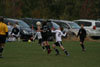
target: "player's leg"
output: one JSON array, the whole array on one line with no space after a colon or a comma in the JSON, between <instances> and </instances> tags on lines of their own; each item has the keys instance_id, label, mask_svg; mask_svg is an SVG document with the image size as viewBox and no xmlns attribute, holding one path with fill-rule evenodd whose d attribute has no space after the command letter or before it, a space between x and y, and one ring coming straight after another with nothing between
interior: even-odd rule
<instances>
[{"instance_id":1,"label":"player's leg","mask_svg":"<svg viewBox=\"0 0 100 67\"><path fill-rule=\"evenodd\" d=\"M4 49L4 43L0 43L0 58L2 58L2 54Z\"/></svg>"},{"instance_id":2,"label":"player's leg","mask_svg":"<svg viewBox=\"0 0 100 67\"><path fill-rule=\"evenodd\" d=\"M45 49L45 46L41 38L40 44L43 50Z\"/></svg>"},{"instance_id":3,"label":"player's leg","mask_svg":"<svg viewBox=\"0 0 100 67\"><path fill-rule=\"evenodd\" d=\"M85 39L80 39L80 44L82 48L82 51L85 51L84 40Z\"/></svg>"},{"instance_id":4,"label":"player's leg","mask_svg":"<svg viewBox=\"0 0 100 67\"><path fill-rule=\"evenodd\" d=\"M57 42L52 45L52 46L55 51L56 51L56 55L59 55L59 52L57 48L56 49Z\"/></svg>"},{"instance_id":5,"label":"player's leg","mask_svg":"<svg viewBox=\"0 0 100 67\"><path fill-rule=\"evenodd\" d=\"M3 52L6 39L6 37L4 36L0 36L0 58L2 58L2 54Z\"/></svg>"},{"instance_id":6,"label":"player's leg","mask_svg":"<svg viewBox=\"0 0 100 67\"><path fill-rule=\"evenodd\" d=\"M51 49L49 44L47 40L46 42L46 46L48 50L48 54L51 53Z\"/></svg>"},{"instance_id":7,"label":"player's leg","mask_svg":"<svg viewBox=\"0 0 100 67\"><path fill-rule=\"evenodd\" d=\"M46 49L48 53L48 55L51 51L50 47L47 43L47 41L44 41L43 44L44 44Z\"/></svg>"},{"instance_id":8,"label":"player's leg","mask_svg":"<svg viewBox=\"0 0 100 67\"><path fill-rule=\"evenodd\" d=\"M67 51L63 46L61 42L59 42L60 47L64 52L68 57L69 55L69 53Z\"/></svg>"}]
</instances>

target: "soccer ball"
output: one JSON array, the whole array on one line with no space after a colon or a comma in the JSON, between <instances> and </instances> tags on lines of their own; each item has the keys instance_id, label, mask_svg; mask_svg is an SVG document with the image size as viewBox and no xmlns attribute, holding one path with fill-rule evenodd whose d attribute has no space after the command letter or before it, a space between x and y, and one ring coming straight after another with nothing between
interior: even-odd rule
<instances>
[{"instance_id":1,"label":"soccer ball","mask_svg":"<svg viewBox=\"0 0 100 67\"><path fill-rule=\"evenodd\" d=\"M28 42L31 42L31 40L28 40Z\"/></svg>"},{"instance_id":2,"label":"soccer ball","mask_svg":"<svg viewBox=\"0 0 100 67\"><path fill-rule=\"evenodd\" d=\"M36 25L40 26L41 24L42 23L38 21L37 23L36 21Z\"/></svg>"}]
</instances>

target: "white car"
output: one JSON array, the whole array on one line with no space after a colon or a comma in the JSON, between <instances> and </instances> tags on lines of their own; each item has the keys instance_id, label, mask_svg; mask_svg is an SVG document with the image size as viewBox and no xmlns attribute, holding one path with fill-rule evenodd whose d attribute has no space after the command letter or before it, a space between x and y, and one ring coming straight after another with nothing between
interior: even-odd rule
<instances>
[{"instance_id":1,"label":"white car","mask_svg":"<svg viewBox=\"0 0 100 67\"><path fill-rule=\"evenodd\" d=\"M90 37L100 37L100 21L93 20L89 20L81 19L79 20L75 20L74 22L78 24L80 26L82 24L83 24L85 29L86 29L87 33Z\"/></svg>"},{"instance_id":2,"label":"white car","mask_svg":"<svg viewBox=\"0 0 100 67\"><path fill-rule=\"evenodd\" d=\"M59 26L64 28L64 31L69 33L73 35L77 35L78 31L79 31L80 27L79 25L71 21L59 20L50 20L58 24Z\"/></svg>"}]
</instances>

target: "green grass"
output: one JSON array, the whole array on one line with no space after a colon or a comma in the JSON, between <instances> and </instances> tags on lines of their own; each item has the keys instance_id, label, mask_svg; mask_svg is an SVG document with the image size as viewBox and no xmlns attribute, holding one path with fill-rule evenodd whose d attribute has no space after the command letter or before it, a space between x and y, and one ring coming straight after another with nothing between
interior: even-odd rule
<instances>
[{"instance_id":1,"label":"green grass","mask_svg":"<svg viewBox=\"0 0 100 67\"><path fill-rule=\"evenodd\" d=\"M52 48L52 51L50 55L48 55L46 51L44 53L43 51L39 45L37 45L37 41L33 43L23 42L12 42L6 43L6 44L3 55L4 55L4 58L0 59L0 67L100 67L100 42L96 42L88 41L90 42L85 42L86 50L87 48L86 52L82 52L81 49L81 48L78 41L67 41L65 42L64 40L63 44L65 48L69 51L70 55L71 56L66 56L62 50L58 48L60 50L60 54L62 55L56 56L55 57L55 52ZM51 42L50 44L52 44Z\"/></svg>"}]
</instances>

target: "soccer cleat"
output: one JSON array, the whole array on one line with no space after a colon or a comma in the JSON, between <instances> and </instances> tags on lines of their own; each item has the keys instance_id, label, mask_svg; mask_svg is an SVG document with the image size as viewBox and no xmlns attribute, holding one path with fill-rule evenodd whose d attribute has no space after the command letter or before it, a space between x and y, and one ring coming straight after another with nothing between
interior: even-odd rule
<instances>
[{"instance_id":1,"label":"soccer cleat","mask_svg":"<svg viewBox=\"0 0 100 67\"><path fill-rule=\"evenodd\" d=\"M68 53L65 55L70 56L70 54Z\"/></svg>"},{"instance_id":2,"label":"soccer cleat","mask_svg":"<svg viewBox=\"0 0 100 67\"><path fill-rule=\"evenodd\" d=\"M68 53L66 53L66 56L70 56L70 54Z\"/></svg>"},{"instance_id":3,"label":"soccer cleat","mask_svg":"<svg viewBox=\"0 0 100 67\"><path fill-rule=\"evenodd\" d=\"M87 51L85 50L87 49L82 49L83 52Z\"/></svg>"},{"instance_id":4,"label":"soccer cleat","mask_svg":"<svg viewBox=\"0 0 100 67\"><path fill-rule=\"evenodd\" d=\"M52 53L51 52L51 49L48 49L48 54Z\"/></svg>"}]
</instances>

